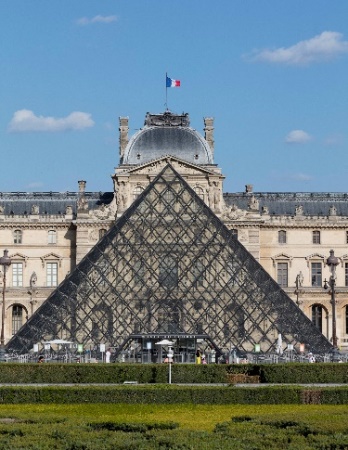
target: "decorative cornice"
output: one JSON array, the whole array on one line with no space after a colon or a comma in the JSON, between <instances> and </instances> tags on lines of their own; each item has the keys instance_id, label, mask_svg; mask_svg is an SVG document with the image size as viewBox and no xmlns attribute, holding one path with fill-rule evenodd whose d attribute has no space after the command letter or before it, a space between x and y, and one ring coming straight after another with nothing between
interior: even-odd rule
<instances>
[{"instance_id":1,"label":"decorative cornice","mask_svg":"<svg viewBox=\"0 0 348 450\"><path fill-rule=\"evenodd\" d=\"M42 267L45 267L45 262L53 260L58 260L59 262L59 267L61 267L61 264L63 257L60 256L52 252L40 258L42 262Z\"/></svg>"},{"instance_id":2,"label":"decorative cornice","mask_svg":"<svg viewBox=\"0 0 348 450\"><path fill-rule=\"evenodd\" d=\"M325 265L326 257L324 255L317 253L313 253L313 254L307 256L305 259L307 262L307 267L309 267L310 261L316 260L320 260L324 262L324 267Z\"/></svg>"},{"instance_id":3,"label":"decorative cornice","mask_svg":"<svg viewBox=\"0 0 348 450\"><path fill-rule=\"evenodd\" d=\"M276 263L279 261L284 261L284 260L289 262L290 268L292 264L293 257L285 253L281 253L272 257L271 258L273 262L273 266L276 267Z\"/></svg>"},{"instance_id":4,"label":"decorative cornice","mask_svg":"<svg viewBox=\"0 0 348 450\"><path fill-rule=\"evenodd\" d=\"M29 258L29 257L18 252L10 255L10 259L13 261L21 260L23 261L24 259L25 267L27 266L27 262Z\"/></svg>"},{"instance_id":5,"label":"decorative cornice","mask_svg":"<svg viewBox=\"0 0 348 450\"><path fill-rule=\"evenodd\" d=\"M58 223L54 222L39 223L37 222L30 223L26 222L27 223L20 222L0 222L0 229L32 229L36 230L41 229L46 229L48 230L53 228L60 230L68 229L74 221L70 220L71 221L63 223L61 222Z\"/></svg>"}]
</instances>

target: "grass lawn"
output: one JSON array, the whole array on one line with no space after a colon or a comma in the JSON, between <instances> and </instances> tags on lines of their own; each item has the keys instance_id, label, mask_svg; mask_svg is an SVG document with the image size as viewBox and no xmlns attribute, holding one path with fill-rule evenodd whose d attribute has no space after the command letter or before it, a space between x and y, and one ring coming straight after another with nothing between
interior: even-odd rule
<instances>
[{"instance_id":1,"label":"grass lawn","mask_svg":"<svg viewBox=\"0 0 348 450\"><path fill-rule=\"evenodd\" d=\"M265 450L282 448L295 450L318 449L348 449L348 405L223 405L219 406L199 405L130 405L114 404L34 405L23 404L19 405L0 405L0 449L102 449L119 449L130 450L153 449L212 449ZM160 424L173 422L180 425L175 429L161 429ZM114 424L132 425L133 430L117 430ZM158 424L153 428L141 429L141 425ZM89 424L102 424L97 430Z\"/></svg>"}]
</instances>

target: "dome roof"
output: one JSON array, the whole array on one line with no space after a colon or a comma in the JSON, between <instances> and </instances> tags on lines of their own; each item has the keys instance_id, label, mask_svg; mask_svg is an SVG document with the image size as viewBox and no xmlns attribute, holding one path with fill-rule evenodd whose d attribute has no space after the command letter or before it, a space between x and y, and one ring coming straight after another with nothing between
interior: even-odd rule
<instances>
[{"instance_id":1,"label":"dome roof","mask_svg":"<svg viewBox=\"0 0 348 450\"><path fill-rule=\"evenodd\" d=\"M189 120L187 114L180 116L168 112L158 115L152 115L148 114L145 121L145 127L142 129L131 138L125 150L123 164L141 164L168 155L175 156L183 160L196 164L213 164L213 155L208 143L197 131L188 126Z\"/></svg>"}]
</instances>

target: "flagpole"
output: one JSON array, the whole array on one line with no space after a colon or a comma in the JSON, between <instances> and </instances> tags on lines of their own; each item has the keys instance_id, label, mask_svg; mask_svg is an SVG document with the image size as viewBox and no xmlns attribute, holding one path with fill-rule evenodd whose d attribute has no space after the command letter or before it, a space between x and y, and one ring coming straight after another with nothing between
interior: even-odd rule
<instances>
[{"instance_id":1,"label":"flagpole","mask_svg":"<svg viewBox=\"0 0 348 450\"><path fill-rule=\"evenodd\" d=\"M167 71L166 74L165 84L166 88L166 99L165 104L166 110L168 110L167 101Z\"/></svg>"}]
</instances>

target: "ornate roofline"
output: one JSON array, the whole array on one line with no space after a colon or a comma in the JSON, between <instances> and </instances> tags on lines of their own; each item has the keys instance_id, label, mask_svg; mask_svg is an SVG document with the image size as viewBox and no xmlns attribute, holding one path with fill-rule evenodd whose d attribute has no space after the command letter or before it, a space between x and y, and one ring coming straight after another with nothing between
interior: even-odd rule
<instances>
[{"instance_id":1,"label":"ornate roofline","mask_svg":"<svg viewBox=\"0 0 348 450\"><path fill-rule=\"evenodd\" d=\"M121 170L115 175L119 175L136 172L146 167L163 161L168 162L175 161L186 166L200 171L210 175L217 175L224 178L226 177L221 174L206 168L206 165L196 165L185 160L179 158L175 156L167 154L163 156L146 162L142 164L136 165L123 165L126 167L119 166L117 169ZM216 163L209 166L217 167Z\"/></svg>"}]
</instances>

